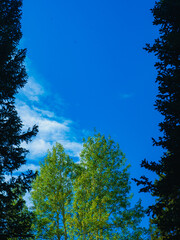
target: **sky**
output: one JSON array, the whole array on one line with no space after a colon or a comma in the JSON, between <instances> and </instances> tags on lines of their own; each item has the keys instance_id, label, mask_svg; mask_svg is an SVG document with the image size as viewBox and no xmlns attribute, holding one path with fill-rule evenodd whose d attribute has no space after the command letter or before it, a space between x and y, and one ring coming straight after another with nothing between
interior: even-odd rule
<instances>
[{"instance_id":1,"label":"sky","mask_svg":"<svg viewBox=\"0 0 180 240\"><path fill-rule=\"evenodd\" d=\"M153 17L150 11L156 1L131 0L127 1L123 0L75 0L33 0L29 1L24 0L22 22L23 37L20 46L27 49L26 67L29 77L28 82L17 96L17 108L25 127L30 127L34 124L39 125L39 133L27 147L30 151L27 157L27 164L21 168L22 172L28 168L35 170L39 168L39 163L46 155L47 151L57 142L61 142L71 157L77 160L82 147L82 139L94 134L94 129L108 137L110 135L114 141L119 143L121 150L126 154L127 162L131 164L130 177L135 178L145 175L154 179L154 175L139 166L144 157L149 161L158 161L162 153L162 149L152 146L152 137L156 138L160 135L158 125L162 118L160 114L156 111L154 105L158 87L155 81L157 73L154 67L156 59L152 54L148 54L143 48L146 43L152 43L158 35L158 28L152 25ZM145 208L155 200L148 194L138 194L139 188L132 182L133 201L136 202L140 197ZM144 222L148 221L147 217Z\"/></svg>"}]
</instances>

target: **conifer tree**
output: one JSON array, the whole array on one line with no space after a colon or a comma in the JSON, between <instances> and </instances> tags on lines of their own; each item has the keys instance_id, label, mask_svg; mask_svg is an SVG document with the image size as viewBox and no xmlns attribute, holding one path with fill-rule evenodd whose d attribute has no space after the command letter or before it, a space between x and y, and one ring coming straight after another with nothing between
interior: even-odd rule
<instances>
[{"instance_id":1,"label":"conifer tree","mask_svg":"<svg viewBox=\"0 0 180 240\"><path fill-rule=\"evenodd\" d=\"M137 184L142 184L145 186L140 190L143 192L149 192L156 197L156 203L149 207L149 213L153 212L153 222L157 227L159 232L161 233L162 239L180 239L180 226L179 222L180 210L180 182L179 171L180 149L180 0L160 0L156 2L152 11L154 18L153 24L159 26L159 38L155 39L154 45L147 44L145 49L149 52L153 52L157 57L159 61L154 65L157 69L158 73L156 81L159 85L158 86L159 91L155 105L157 110L163 115L164 119L159 125L163 136L157 141L153 139L155 146L160 146L164 149L164 153L160 160L151 162L144 160L141 165L147 169L156 173L159 178L153 183L143 175L140 180L136 180Z\"/></svg>"},{"instance_id":2,"label":"conifer tree","mask_svg":"<svg viewBox=\"0 0 180 240\"><path fill-rule=\"evenodd\" d=\"M23 125L20 118L17 113L15 106L15 97L18 92L18 90L24 86L27 80L26 70L24 65L24 61L26 54L26 49L20 49L17 47L22 36L20 19L21 21L21 14L22 0L1 0L0 3L0 239L6 239L16 237L20 239L26 237L30 236L31 218L31 214L27 211L23 197L26 191L30 189L30 184L34 174L30 171L22 174L14 178L13 175L14 171L19 169L22 165L26 163L26 159L25 158L28 151L20 146L22 142L29 142L32 136L37 135L37 126L33 126L33 128L26 131L22 131Z\"/></svg>"}]
</instances>

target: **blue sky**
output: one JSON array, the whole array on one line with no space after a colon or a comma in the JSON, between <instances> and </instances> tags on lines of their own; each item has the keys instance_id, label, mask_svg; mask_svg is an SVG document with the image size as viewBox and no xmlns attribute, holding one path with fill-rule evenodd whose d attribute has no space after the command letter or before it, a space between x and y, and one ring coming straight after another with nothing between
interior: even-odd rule
<instances>
[{"instance_id":1,"label":"blue sky","mask_svg":"<svg viewBox=\"0 0 180 240\"><path fill-rule=\"evenodd\" d=\"M151 44L158 35L158 29L152 25L153 17L150 11L155 1L151 0L147 1L103 0L52 0L24 1L22 24L23 38L20 45L28 49L26 63L29 79L28 83L18 96L17 107L25 126L31 126L36 122L39 126L39 134L28 147L30 151L27 164L23 169L28 167L32 169L38 168L38 163L45 155L48 149L57 141L63 144L69 154L76 159L82 147L82 138L92 134L94 128L107 136L111 135L114 140L119 143L121 149L125 154L131 166L130 172L132 177L138 178L144 174L151 177L155 176L139 167L142 159L146 158L150 161L158 160L162 153L161 149L152 146L151 138L159 136L158 124L161 120L160 114L154 110L154 104L157 92L157 85L155 84L156 72L154 65L156 58L142 49L147 42ZM153 201L149 195L138 194L138 188L132 182L132 191L135 195L133 201L137 201L141 196L145 207Z\"/></svg>"}]
</instances>

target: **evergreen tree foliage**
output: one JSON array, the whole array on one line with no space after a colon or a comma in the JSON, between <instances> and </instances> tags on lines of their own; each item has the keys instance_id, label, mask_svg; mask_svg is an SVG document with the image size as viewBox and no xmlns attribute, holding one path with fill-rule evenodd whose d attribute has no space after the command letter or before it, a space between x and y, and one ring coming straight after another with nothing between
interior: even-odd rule
<instances>
[{"instance_id":1,"label":"evergreen tree foliage","mask_svg":"<svg viewBox=\"0 0 180 240\"><path fill-rule=\"evenodd\" d=\"M156 197L156 203L149 207L149 213L153 212L153 221L157 226L161 235L162 239L180 239L180 226L179 222L180 212L180 182L179 171L180 149L180 0L160 0L156 2L152 11L154 18L153 24L159 26L159 32L160 36L155 41L153 45L147 44L145 49L149 52L153 52L157 57L158 61L155 65L158 72L157 79L159 91L155 105L157 110L163 115L164 119L159 125L163 136L157 141L153 139L154 145L160 146L164 149L164 153L159 162L149 162L145 160L142 162L141 166L156 173L159 178L153 183L143 175L140 180L136 180L137 184L142 184L145 186L139 191L146 192L150 191L152 195Z\"/></svg>"},{"instance_id":2,"label":"evergreen tree foliage","mask_svg":"<svg viewBox=\"0 0 180 240\"><path fill-rule=\"evenodd\" d=\"M13 171L18 170L21 165L26 163L25 157L28 151L21 147L21 143L30 141L31 137L37 134L37 126L27 130L26 132L22 130L23 125L19 117L15 108L15 96L18 92L19 89L23 87L27 80L27 76L24 64L24 60L26 55L26 49L18 49L19 42L22 36L20 20L21 18L21 12L22 0L1 0L0 3L0 239L6 239L12 237L19 237L19 239L30 235L31 219L31 215L25 208L25 204L22 197L26 191L30 189L30 185L33 173L30 171L13 178Z\"/></svg>"}]
</instances>

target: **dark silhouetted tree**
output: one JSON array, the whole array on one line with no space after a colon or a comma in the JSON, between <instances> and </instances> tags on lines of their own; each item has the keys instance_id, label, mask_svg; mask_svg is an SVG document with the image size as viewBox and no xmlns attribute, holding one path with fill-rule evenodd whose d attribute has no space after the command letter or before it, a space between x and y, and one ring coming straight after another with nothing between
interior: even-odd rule
<instances>
[{"instance_id":1,"label":"dark silhouetted tree","mask_svg":"<svg viewBox=\"0 0 180 240\"><path fill-rule=\"evenodd\" d=\"M180 181L179 172L180 150L180 0L161 0L157 2L152 10L154 18L153 24L159 26L159 38L155 39L154 45L147 44L145 49L149 52L153 52L157 56L158 60L155 65L158 72L157 79L159 91L155 105L156 109L163 115L164 119L159 125L162 133L162 137L159 137L158 141L153 140L155 146L160 146L164 149L164 153L159 162L150 162L143 160L141 166L151 171L155 172L159 177L153 183L143 175L140 180L136 180L137 184L142 184L145 186L139 191L146 192L150 191L152 195L156 197L156 203L149 207L149 212L153 212L153 223L155 223L159 230L162 239L180 239L180 226L179 222L180 212Z\"/></svg>"},{"instance_id":2,"label":"dark silhouetted tree","mask_svg":"<svg viewBox=\"0 0 180 240\"><path fill-rule=\"evenodd\" d=\"M30 171L20 175L13 177L14 171L19 169L21 165L26 163L25 157L28 151L20 146L23 141L28 142L31 138L31 137L36 135L38 130L37 125L23 133L22 129L23 125L17 113L15 106L15 96L18 92L18 90L24 86L27 80L27 76L24 64L24 60L26 55L26 49L18 49L19 42L22 36L21 29L21 25L20 21L22 12L21 13L22 1L20 0L1 0L0 3L0 239L5 239L15 237L21 239L30 235L31 219L31 215L25 207L25 201L23 200L23 196L28 189L29 191L32 178L34 174Z\"/></svg>"}]
</instances>

